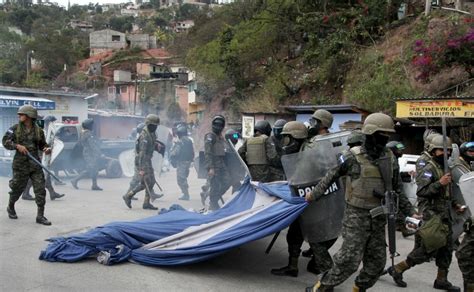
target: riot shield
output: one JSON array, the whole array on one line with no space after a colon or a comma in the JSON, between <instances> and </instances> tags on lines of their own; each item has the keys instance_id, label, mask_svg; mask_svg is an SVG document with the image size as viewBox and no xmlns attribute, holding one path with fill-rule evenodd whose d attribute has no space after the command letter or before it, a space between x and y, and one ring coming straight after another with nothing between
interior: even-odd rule
<instances>
[{"instance_id":1,"label":"riot shield","mask_svg":"<svg viewBox=\"0 0 474 292\"><path fill-rule=\"evenodd\" d=\"M155 176L155 177L159 177L161 175L161 171L163 166L164 159L163 155L155 153L154 154L152 158L152 166L154 170Z\"/></svg>"},{"instance_id":2,"label":"riot shield","mask_svg":"<svg viewBox=\"0 0 474 292\"><path fill-rule=\"evenodd\" d=\"M132 177L134 174L134 168L135 150L131 149L132 150L127 150L120 153L118 158L119 158L120 165L122 169L123 175L127 177Z\"/></svg>"},{"instance_id":3,"label":"riot shield","mask_svg":"<svg viewBox=\"0 0 474 292\"><path fill-rule=\"evenodd\" d=\"M158 125L157 129L156 130L156 134L157 140L163 143L166 147L166 149L170 149L172 145L172 140L173 138L171 129L162 125Z\"/></svg>"},{"instance_id":4,"label":"riot shield","mask_svg":"<svg viewBox=\"0 0 474 292\"><path fill-rule=\"evenodd\" d=\"M471 212L474 211L474 172L469 172L463 175L462 175L459 181L459 186L463 195L466 205L470 208Z\"/></svg>"},{"instance_id":5,"label":"riot shield","mask_svg":"<svg viewBox=\"0 0 474 292\"><path fill-rule=\"evenodd\" d=\"M197 173L197 174L198 179L207 179L207 170L205 167L204 151L200 151L198 155L198 156L195 157L194 162L194 166Z\"/></svg>"},{"instance_id":6,"label":"riot shield","mask_svg":"<svg viewBox=\"0 0 474 292\"><path fill-rule=\"evenodd\" d=\"M306 192L311 191L330 169L337 166L337 156L346 146L346 141L351 132L345 131L313 138L312 142L310 147L306 147L304 151L288 155L283 155L281 159L288 182L293 194L297 196L304 196ZM342 227L342 221L344 213L345 204L344 197L344 187L340 179L331 184L323 197L319 200L310 204L305 210L300 218L300 223L305 239L310 242L321 242L336 238L339 234Z\"/></svg>"}]
</instances>

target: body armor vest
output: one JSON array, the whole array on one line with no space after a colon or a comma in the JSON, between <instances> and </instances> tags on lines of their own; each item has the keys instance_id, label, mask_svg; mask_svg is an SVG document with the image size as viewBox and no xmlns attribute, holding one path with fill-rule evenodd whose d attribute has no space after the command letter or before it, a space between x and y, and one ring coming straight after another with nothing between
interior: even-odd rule
<instances>
[{"instance_id":1,"label":"body armor vest","mask_svg":"<svg viewBox=\"0 0 474 292\"><path fill-rule=\"evenodd\" d=\"M367 158L366 154L361 151L361 146L350 148L350 151L354 156L360 168L360 173L358 178L352 179L350 175L347 176L346 187L346 202L350 205L360 208L367 209L372 209L381 205L381 199L374 196L374 191L382 195L385 193L385 185L378 166L376 165Z\"/></svg>"},{"instance_id":2,"label":"body armor vest","mask_svg":"<svg viewBox=\"0 0 474 292\"><path fill-rule=\"evenodd\" d=\"M212 152L215 156L224 157L225 155L225 144L226 142L222 139L218 137L216 137L216 141L215 142L212 146Z\"/></svg>"},{"instance_id":3,"label":"body armor vest","mask_svg":"<svg viewBox=\"0 0 474 292\"><path fill-rule=\"evenodd\" d=\"M186 136L181 138L183 147L181 155L178 159L180 161L192 161L194 158L194 150L192 141L187 137Z\"/></svg>"},{"instance_id":4,"label":"body armor vest","mask_svg":"<svg viewBox=\"0 0 474 292\"><path fill-rule=\"evenodd\" d=\"M247 141L246 161L248 165L267 165L268 163L266 153L266 149L265 145L266 141L269 137L265 135L261 135L261 136L249 138Z\"/></svg>"}]
</instances>

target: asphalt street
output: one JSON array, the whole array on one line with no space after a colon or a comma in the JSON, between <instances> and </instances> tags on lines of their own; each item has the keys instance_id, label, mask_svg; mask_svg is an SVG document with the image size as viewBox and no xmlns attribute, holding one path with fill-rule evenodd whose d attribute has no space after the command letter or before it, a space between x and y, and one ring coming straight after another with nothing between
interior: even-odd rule
<instances>
[{"instance_id":1,"label":"asphalt street","mask_svg":"<svg viewBox=\"0 0 474 292\"><path fill-rule=\"evenodd\" d=\"M84 180L79 183L79 190L73 189L70 184L56 187L56 191L67 194L64 198L53 201L47 200L45 216L54 224L50 227L35 224L36 206L34 202L20 199L16 206L19 219L15 220L9 219L5 210L8 202L8 178L0 177L0 188L3 193L0 200L0 269L0 291L208 291L301 291L316 280L316 276L306 271L307 258L300 258L299 268L301 272L297 278L277 277L270 274L270 269L286 265L288 258L285 236L286 230L281 233L270 254L264 252L272 236L245 245L209 261L186 266L161 268L144 266L132 263L126 263L113 266L105 266L98 263L94 258L73 264L44 262L38 259L41 250L47 246L46 238L75 234L109 222L134 220L156 215L156 211L145 210L141 208L144 192L138 195L139 201L132 201L133 206L131 210L126 207L121 197L128 188L129 178L109 179L99 177L99 184L105 191L90 191L91 180ZM408 283L408 289L397 288L389 276L383 276L370 291L436 291L432 287L436 274L436 264L432 261L416 267L405 273L405 278ZM193 169L189 180L191 197L190 201L178 201L180 193L176 183L175 171L171 170L158 179L165 190L165 196L153 203L160 208L166 208L175 203L180 203L184 208L197 210L202 208L199 196L200 187L205 181L197 179ZM402 255L395 260L402 260L413 247L413 237L406 239L397 233L398 252ZM449 278L456 285L462 285L462 278L454 255ZM334 291L351 291L355 274L343 284ZM341 243L339 239L330 251L334 255ZM224 198L232 196L229 191Z\"/></svg>"}]
</instances>

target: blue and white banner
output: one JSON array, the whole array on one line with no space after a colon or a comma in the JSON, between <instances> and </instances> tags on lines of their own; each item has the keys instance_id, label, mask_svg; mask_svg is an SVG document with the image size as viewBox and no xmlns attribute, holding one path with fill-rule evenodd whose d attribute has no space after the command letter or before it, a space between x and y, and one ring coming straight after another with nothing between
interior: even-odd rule
<instances>
[{"instance_id":1,"label":"blue and white banner","mask_svg":"<svg viewBox=\"0 0 474 292\"><path fill-rule=\"evenodd\" d=\"M90 257L97 257L99 262L109 265L125 261L131 261L147 265L165 266L170 265L181 265L203 261L216 256L246 243L268 236L287 227L301 214L307 205L304 198L292 196L287 183L283 182L263 184L246 182L225 206L214 212L207 214L202 214L181 210L176 210L155 216L132 222L114 222L94 229L85 233L65 238L59 237L50 239L51 243L40 253L40 259L52 262L75 262Z\"/></svg>"},{"instance_id":2,"label":"blue and white banner","mask_svg":"<svg viewBox=\"0 0 474 292\"><path fill-rule=\"evenodd\" d=\"M28 104L33 106L39 110L55 110L55 102L44 98L34 97L13 96L7 95L0 95L0 108L18 108L24 105Z\"/></svg>"}]
</instances>

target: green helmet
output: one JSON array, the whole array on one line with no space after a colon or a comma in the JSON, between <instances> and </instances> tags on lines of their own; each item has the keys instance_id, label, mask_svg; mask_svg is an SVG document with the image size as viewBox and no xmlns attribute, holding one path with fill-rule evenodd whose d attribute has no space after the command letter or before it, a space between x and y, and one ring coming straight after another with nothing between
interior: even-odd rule
<instances>
[{"instance_id":1,"label":"green helmet","mask_svg":"<svg viewBox=\"0 0 474 292\"><path fill-rule=\"evenodd\" d=\"M365 135L361 132L356 130L352 132L347 140L347 143L349 146L354 145L361 145L363 144L365 140Z\"/></svg>"},{"instance_id":2,"label":"green helmet","mask_svg":"<svg viewBox=\"0 0 474 292\"><path fill-rule=\"evenodd\" d=\"M439 134L436 134L431 140L430 144L428 148L428 152L430 152L436 149L442 149L444 148L443 139L443 135ZM452 149L452 143L450 138L448 137L447 136L446 146L447 144L447 149Z\"/></svg>"},{"instance_id":3,"label":"green helmet","mask_svg":"<svg viewBox=\"0 0 474 292\"><path fill-rule=\"evenodd\" d=\"M32 106L28 104L27 104L25 105L24 105L19 108L17 113L19 114L23 114L27 116L32 119L37 119L38 117L37 109Z\"/></svg>"},{"instance_id":4,"label":"green helmet","mask_svg":"<svg viewBox=\"0 0 474 292\"><path fill-rule=\"evenodd\" d=\"M290 121L285 124L281 133L281 135L289 135L293 137L295 139L306 139L308 136L308 130L304 123L297 121Z\"/></svg>"},{"instance_id":5,"label":"green helmet","mask_svg":"<svg viewBox=\"0 0 474 292\"><path fill-rule=\"evenodd\" d=\"M433 133L430 133L424 137L424 149L427 150L429 149L432 139L437 135L439 135L439 134L435 132L431 132Z\"/></svg>"},{"instance_id":6,"label":"green helmet","mask_svg":"<svg viewBox=\"0 0 474 292\"><path fill-rule=\"evenodd\" d=\"M82 123L82 127L85 129L92 130L94 121L94 120L89 118L85 120Z\"/></svg>"},{"instance_id":7,"label":"green helmet","mask_svg":"<svg viewBox=\"0 0 474 292\"><path fill-rule=\"evenodd\" d=\"M158 126L160 123L160 119L157 115L153 114L150 114L146 116L145 121L145 125L154 125Z\"/></svg>"},{"instance_id":8,"label":"green helmet","mask_svg":"<svg viewBox=\"0 0 474 292\"><path fill-rule=\"evenodd\" d=\"M322 109L318 109L313 113L312 118L317 119L322 122L321 123L322 127L331 128L333 121L333 116L329 111Z\"/></svg>"},{"instance_id":9,"label":"green helmet","mask_svg":"<svg viewBox=\"0 0 474 292\"><path fill-rule=\"evenodd\" d=\"M368 135L372 135L376 132L382 132L395 133L393 121L391 117L385 114L381 113L375 113L371 114L366 118L362 127L362 133Z\"/></svg>"}]
</instances>

